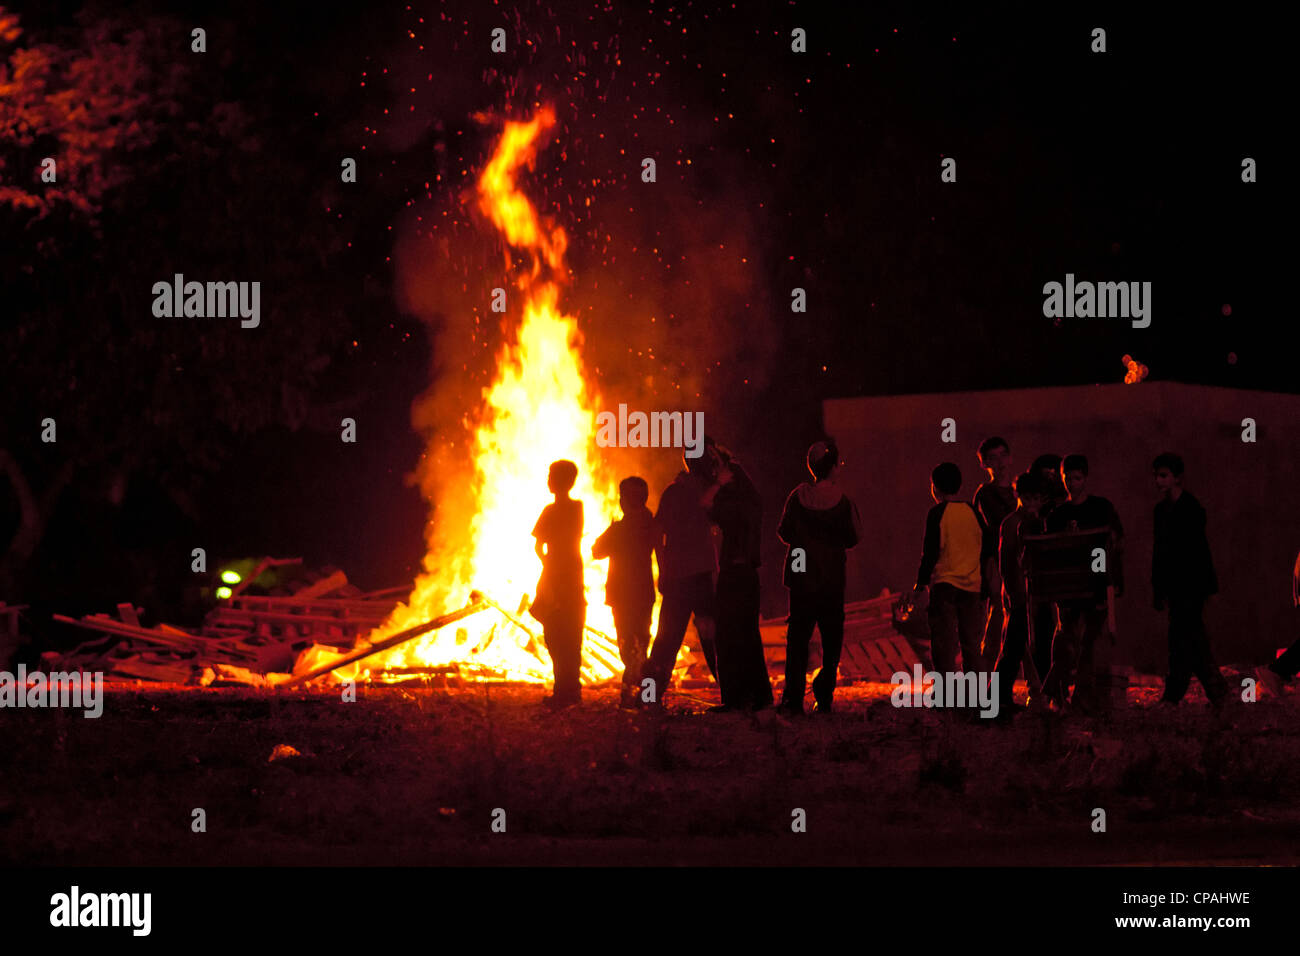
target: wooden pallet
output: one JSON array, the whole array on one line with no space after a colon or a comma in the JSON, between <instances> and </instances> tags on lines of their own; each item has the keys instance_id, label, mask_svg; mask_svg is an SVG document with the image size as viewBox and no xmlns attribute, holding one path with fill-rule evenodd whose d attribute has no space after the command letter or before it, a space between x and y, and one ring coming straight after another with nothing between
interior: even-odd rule
<instances>
[{"instance_id":1,"label":"wooden pallet","mask_svg":"<svg viewBox=\"0 0 1300 956\"><path fill-rule=\"evenodd\" d=\"M846 604L844 642L839 669L839 679L889 682L894 673L901 671L910 674L920 659L906 638L896 632L892 623L892 607L899 596L895 594L886 594L872 600ZM783 672L785 661L786 620L774 619L761 622L765 657L772 672ZM809 656L809 672L817 671L822 662L819 638L815 632Z\"/></svg>"}]
</instances>

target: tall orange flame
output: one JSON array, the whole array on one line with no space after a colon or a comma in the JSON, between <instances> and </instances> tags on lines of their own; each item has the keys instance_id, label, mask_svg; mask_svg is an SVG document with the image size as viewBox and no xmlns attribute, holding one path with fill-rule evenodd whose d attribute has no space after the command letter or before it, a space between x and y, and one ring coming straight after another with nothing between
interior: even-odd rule
<instances>
[{"instance_id":1,"label":"tall orange flame","mask_svg":"<svg viewBox=\"0 0 1300 956\"><path fill-rule=\"evenodd\" d=\"M554 113L547 107L526 122L507 121L495 151L477 181L478 206L511 247L525 252L532 262L519 268L516 283L523 306L506 314L522 315L516 334L501 347L494 384L485 389L473 436L472 500L477 510L464 540L439 539L426 554L425 569L408 600L369 638L373 642L467 603L471 590L478 589L513 614L533 590L541 570L528 533L550 498L545 482L550 462L567 457L579 466L579 478L572 494L585 504L583 554L590 555L593 540L617 512L617 488L594 453L593 424L599 397L584 379L579 354L583 342L574 318L561 312L558 296L568 238L562 228L543 220L514 180L521 167L534 165L539 135L555 123ZM469 672L539 682L550 679L550 662L540 641L541 626L520 614L514 623L493 609L466 619L453 633L439 631L370 660L370 670L407 666L458 665ZM588 683L608 679L621 671L609 609L603 604L606 565L589 560L585 569L589 628L584 640L583 680Z\"/></svg>"}]
</instances>

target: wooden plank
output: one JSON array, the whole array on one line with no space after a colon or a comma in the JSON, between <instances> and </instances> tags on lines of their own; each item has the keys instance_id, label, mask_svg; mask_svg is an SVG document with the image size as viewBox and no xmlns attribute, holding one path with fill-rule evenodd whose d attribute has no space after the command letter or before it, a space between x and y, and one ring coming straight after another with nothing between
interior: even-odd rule
<instances>
[{"instance_id":1,"label":"wooden plank","mask_svg":"<svg viewBox=\"0 0 1300 956\"><path fill-rule=\"evenodd\" d=\"M136 627L141 627L137 614L137 610L132 603L118 603L116 607L120 620L124 623Z\"/></svg>"},{"instance_id":2,"label":"wooden plank","mask_svg":"<svg viewBox=\"0 0 1300 956\"><path fill-rule=\"evenodd\" d=\"M906 670L910 671L915 664L922 663L920 658L907 640L900 635L893 635L886 639L893 650L893 657L901 662Z\"/></svg>"},{"instance_id":3,"label":"wooden plank","mask_svg":"<svg viewBox=\"0 0 1300 956\"><path fill-rule=\"evenodd\" d=\"M869 660L873 676L882 680L888 680L893 672L883 652L879 647L877 642L872 642L860 646L867 656Z\"/></svg>"},{"instance_id":4,"label":"wooden plank","mask_svg":"<svg viewBox=\"0 0 1300 956\"><path fill-rule=\"evenodd\" d=\"M302 589L295 592L294 597L301 600L319 597L333 592L347 585L347 578L345 573L340 570Z\"/></svg>"}]
</instances>

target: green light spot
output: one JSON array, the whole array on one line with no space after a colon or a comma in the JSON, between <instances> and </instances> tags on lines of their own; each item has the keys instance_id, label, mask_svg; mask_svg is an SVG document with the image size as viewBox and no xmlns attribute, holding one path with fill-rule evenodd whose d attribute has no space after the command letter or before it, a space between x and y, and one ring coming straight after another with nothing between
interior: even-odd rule
<instances>
[{"instance_id":1,"label":"green light spot","mask_svg":"<svg viewBox=\"0 0 1300 956\"><path fill-rule=\"evenodd\" d=\"M237 584L242 580L241 576L238 572L231 570L226 570L221 572L221 580L227 584Z\"/></svg>"},{"instance_id":2,"label":"green light spot","mask_svg":"<svg viewBox=\"0 0 1300 956\"><path fill-rule=\"evenodd\" d=\"M226 599L232 596L232 591L230 587L223 586L216 589L216 596L220 599Z\"/></svg>"}]
</instances>

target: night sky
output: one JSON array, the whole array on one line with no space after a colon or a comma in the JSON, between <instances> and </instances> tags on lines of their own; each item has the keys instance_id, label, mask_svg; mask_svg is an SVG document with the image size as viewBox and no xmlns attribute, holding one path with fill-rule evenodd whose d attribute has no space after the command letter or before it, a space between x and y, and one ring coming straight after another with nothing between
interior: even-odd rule
<instances>
[{"instance_id":1,"label":"night sky","mask_svg":"<svg viewBox=\"0 0 1300 956\"><path fill-rule=\"evenodd\" d=\"M683 3L82 4L16 3L26 43L74 44L91 21L125 31L150 22L155 64L191 71L183 109L168 120L177 147L111 155L126 177L146 155L161 175L108 190L95 229L71 214L33 227L21 210L4 208L4 325L25 330L6 350L5 443L32 461L40 418L68 420L59 451L77 461L76 476L27 574L28 592L69 612L139 595L143 577L168 601L158 554L185 554L198 534L217 555L289 554L342 567L365 588L407 583L422 554L426 504L406 481L425 443L412 425L412 404L423 394L444 412L467 407L489 378L502 331L487 311L488 290L501 283L501 246L463 201L505 117L522 119L549 102L560 120L525 187L570 235L565 309L581 318L587 361L611 405L624 398L648 408L703 408L711 432L743 457L763 493L770 525L820 429L820 401L833 397L1123 381L1125 353L1148 365L1151 379L1296 391L1279 285L1290 270L1281 253L1280 56L1268 55L1282 31L1259 16L1163 15L1141 22L1122 5L999 13L929 4ZM186 324L154 335L149 284L180 270L196 278L262 281L263 329ZM1042 286L1069 273L1090 281L1151 281L1152 323L1044 319ZM205 404L221 382L239 381L239 349L281 349L297 397L252 420L214 423ZM238 104L247 121L207 152L185 153L185 143L211 134L216 104ZM121 447L147 448L115 493L100 480ZM339 458L339 415L358 419L365 453ZM78 394L47 380L65 358L87 384ZM0 542L18 522L12 493L0 482ZM341 157L358 158L358 183L339 182ZM207 54L189 52L192 27L207 29ZM808 313L790 313L791 288L807 290ZM957 158L957 183L940 182L940 160ZM508 53L490 52L491 29L506 28ZM1091 29L1107 29L1107 53L1090 53ZM88 453L91 434L116 436L103 455ZM57 470L47 459L29 466L36 485ZM656 157L658 182L640 182L644 156ZM1259 182L1241 183L1241 160L1257 160ZM807 30L808 53L791 52L793 28ZM164 383L171 357L202 342ZM248 372L254 391L279 372ZM2 177L44 153L34 145ZM166 422L151 425L156 407L176 408Z\"/></svg>"}]
</instances>

